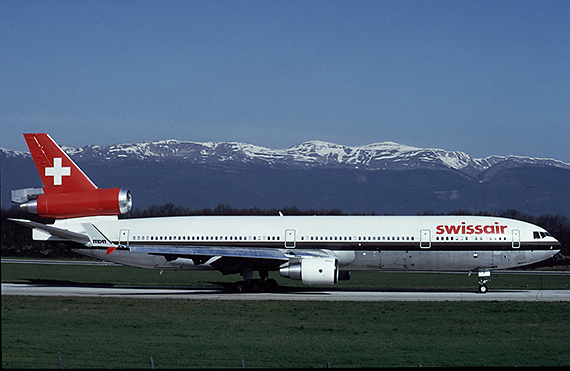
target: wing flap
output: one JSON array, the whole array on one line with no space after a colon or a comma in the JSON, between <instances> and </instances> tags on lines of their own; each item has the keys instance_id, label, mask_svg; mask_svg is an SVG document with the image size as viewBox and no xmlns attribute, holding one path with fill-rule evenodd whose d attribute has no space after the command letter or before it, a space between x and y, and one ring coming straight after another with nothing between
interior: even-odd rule
<instances>
[{"instance_id":1,"label":"wing flap","mask_svg":"<svg viewBox=\"0 0 570 371\"><path fill-rule=\"evenodd\" d=\"M181 246L177 247L161 245L142 246L140 245L129 245L130 252L142 252L156 255L186 257L192 258L197 257L213 257L232 258L262 260L276 260L286 262L292 259L300 259L310 257L329 257L331 253L324 250L311 250L267 248L258 247L218 246Z\"/></svg>"},{"instance_id":2,"label":"wing flap","mask_svg":"<svg viewBox=\"0 0 570 371\"><path fill-rule=\"evenodd\" d=\"M284 251L278 249L247 247L225 247L203 246L182 247L156 246L142 246L130 245L129 248L132 252L144 252L159 255L171 255L193 257L212 257L217 256L250 259L267 259L288 261L293 256Z\"/></svg>"}]
</instances>

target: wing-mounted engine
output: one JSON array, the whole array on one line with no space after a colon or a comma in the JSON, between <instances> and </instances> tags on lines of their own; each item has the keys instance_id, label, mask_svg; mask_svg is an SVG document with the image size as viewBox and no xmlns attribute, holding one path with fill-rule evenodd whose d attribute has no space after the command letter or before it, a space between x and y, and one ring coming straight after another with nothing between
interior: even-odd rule
<instances>
[{"instance_id":1,"label":"wing-mounted engine","mask_svg":"<svg viewBox=\"0 0 570 371\"><path fill-rule=\"evenodd\" d=\"M31 188L22 190L12 191L12 202L20 203L20 209L30 213L37 214L42 217L59 219L105 215L118 215L126 213L130 211L132 207L132 201L131 194L129 190L118 188L98 189L77 192L59 193L43 193L42 188Z\"/></svg>"},{"instance_id":2,"label":"wing-mounted engine","mask_svg":"<svg viewBox=\"0 0 570 371\"><path fill-rule=\"evenodd\" d=\"M335 258L322 258L316 257L314 258L306 258L296 261L290 261L287 265L280 268L280 276L287 277L292 279L301 280L305 284L321 284L330 285L338 283L339 273L339 261Z\"/></svg>"}]
</instances>

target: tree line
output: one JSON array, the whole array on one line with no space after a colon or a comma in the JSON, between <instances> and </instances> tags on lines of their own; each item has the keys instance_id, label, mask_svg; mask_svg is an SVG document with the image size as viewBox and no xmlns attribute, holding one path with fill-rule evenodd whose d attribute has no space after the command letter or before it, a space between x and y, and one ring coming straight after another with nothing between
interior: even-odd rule
<instances>
[{"instance_id":1,"label":"tree line","mask_svg":"<svg viewBox=\"0 0 570 371\"><path fill-rule=\"evenodd\" d=\"M52 224L54 219L45 219L38 216L22 212L16 205L9 209L1 209L0 229L1 233L1 257L68 258L86 258L67 249L63 243L54 244L32 240L31 229L10 221L7 218L31 220L46 224ZM160 206L151 206L146 209L135 208L127 214L121 215L120 218L138 218L176 216L225 216L234 215L241 216L250 215L255 216L288 215L387 215L371 212L367 213L347 214L336 208L328 210L318 210L312 209L302 210L295 206L281 208L263 209L255 207L242 209L234 208L229 205L221 204L214 208L207 208L196 210L168 203ZM552 234L562 245L561 253L546 263L550 265L570 265L570 222L567 217L560 215L547 215L535 216L510 209L496 214L492 214L485 211L473 212L469 210L455 210L445 214L439 214L428 210L420 215L472 215L504 217L528 222L542 227Z\"/></svg>"}]
</instances>

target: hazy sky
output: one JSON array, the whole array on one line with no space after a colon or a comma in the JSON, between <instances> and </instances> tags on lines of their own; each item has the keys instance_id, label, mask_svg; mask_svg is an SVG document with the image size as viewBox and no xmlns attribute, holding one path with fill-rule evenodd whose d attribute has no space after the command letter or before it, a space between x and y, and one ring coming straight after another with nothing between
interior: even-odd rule
<instances>
[{"instance_id":1,"label":"hazy sky","mask_svg":"<svg viewBox=\"0 0 570 371\"><path fill-rule=\"evenodd\" d=\"M570 163L570 1L529 0L395 1L269 1L37 0L0 0L0 147L27 151L21 132L48 132L60 144L74 147L170 139L197 141L241 141L277 149L316 139L347 145L361 145L389 140L414 146L460 150L476 157L511 154L558 159Z\"/></svg>"}]
</instances>

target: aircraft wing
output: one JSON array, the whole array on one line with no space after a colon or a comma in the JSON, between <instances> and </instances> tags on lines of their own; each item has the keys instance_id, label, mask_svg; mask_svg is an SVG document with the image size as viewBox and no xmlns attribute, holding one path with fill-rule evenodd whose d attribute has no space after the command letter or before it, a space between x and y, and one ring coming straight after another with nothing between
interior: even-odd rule
<instances>
[{"instance_id":1,"label":"aircraft wing","mask_svg":"<svg viewBox=\"0 0 570 371\"><path fill-rule=\"evenodd\" d=\"M254 270L275 269L291 260L300 259L308 257L328 257L327 251L321 250L297 250L268 248L252 247L242 247L196 246L174 247L162 246L158 245L152 246L143 246L129 245L128 248L133 252L142 252L155 255L162 255L169 261L179 258L185 258L192 259L196 265L202 264L206 263L225 274L240 272L241 268L244 264L251 264Z\"/></svg>"}]
</instances>

